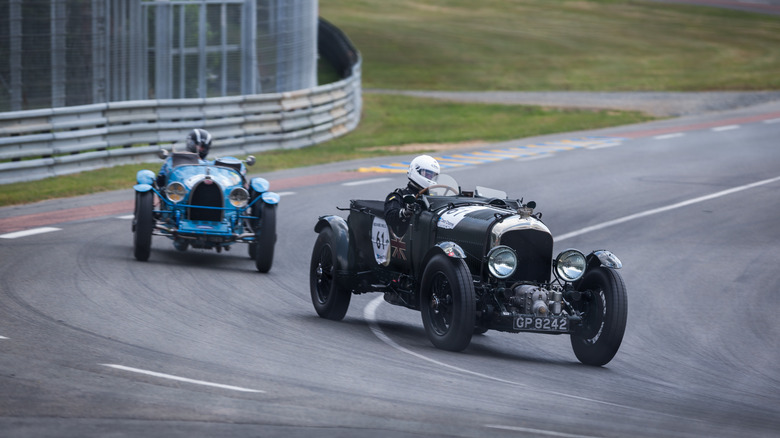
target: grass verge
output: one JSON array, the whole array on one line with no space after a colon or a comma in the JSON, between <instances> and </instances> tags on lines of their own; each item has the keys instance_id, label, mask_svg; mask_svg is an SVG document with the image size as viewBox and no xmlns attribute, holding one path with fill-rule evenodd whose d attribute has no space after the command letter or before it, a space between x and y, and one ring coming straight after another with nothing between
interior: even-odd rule
<instances>
[{"instance_id":1,"label":"grass verge","mask_svg":"<svg viewBox=\"0 0 780 438\"><path fill-rule=\"evenodd\" d=\"M717 8L631 0L319 0L320 15L342 29L359 49L363 58L363 87L370 88L438 90L475 90L682 91L779 89L780 82L780 17Z\"/></svg>"}]
</instances>

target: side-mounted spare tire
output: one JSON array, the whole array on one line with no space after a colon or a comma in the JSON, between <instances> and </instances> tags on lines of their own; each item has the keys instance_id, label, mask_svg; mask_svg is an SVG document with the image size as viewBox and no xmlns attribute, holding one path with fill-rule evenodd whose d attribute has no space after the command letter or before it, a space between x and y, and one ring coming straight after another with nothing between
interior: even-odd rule
<instances>
[{"instance_id":1,"label":"side-mounted spare tire","mask_svg":"<svg viewBox=\"0 0 780 438\"><path fill-rule=\"evenodd\" d=\"M612 360L619 348L624 335L627 318L627 298L626 287L620 274L614 269L601 266L586 272L584 277L574 285L577 291L591 291L591 299L580 302L577 309L584 312L582 326L571 335L571 344L577 358L584 364L596 366L603 366Z\"/></svg>"},{"instance_id":2,"label":"side-mounted spare tire","mask_svg":"<svg viewBox=\"0 0 780 438\"><path fill-rule=\"evenodd\" d=\"M137 260L142 261L147 261L150 256L152 235L154 226L153 209L153 200L154 194L150 191L146 192L136 192L135 203L135 216L133 221L134 241L134 255Z\"/></svg>"},{"instance_id":3,"label":"side-mounted spare tire","mask_svg":"<svg viewBox=\"0 0 780 438\"><path fill-rule=\"evenodd\" d=\"M336 280L336 273L338 268L335 235L329 227L325 227L320 232L314 245L310 265L310 290L313 306L320 317L337 321L342 320L347 312L351 298L351 292L340 288Z\"/></svg>"},{"instance_id":4,"label":"side-mounted spare tire","mask_svg":"<svg viewBox=\"0 0 780 438\"><path fill-rule=\"evenodd\" d=\"M421 283L420 296L420 307L424 327L429 340L438 348L451 351L461 351L468 346L475 331L475 294L472 277L464 260L449 257L444 254L436 254L429 261L424 271Z\"/></svg>"}]
</instances>

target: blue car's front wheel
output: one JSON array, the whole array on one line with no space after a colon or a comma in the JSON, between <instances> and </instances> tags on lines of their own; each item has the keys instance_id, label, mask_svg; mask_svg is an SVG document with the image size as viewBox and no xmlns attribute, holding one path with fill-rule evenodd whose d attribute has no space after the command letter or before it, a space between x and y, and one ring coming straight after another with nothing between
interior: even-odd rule
<instances>
[{"instance_id":1,"label":"blue car's front wheel","mask_svg":"<svg viewBox=\"0 0 780 438\"><path fill-rule=\"evenodd\" d=\"M134 255L137 260L142 261L147 261L150 255L151 249L151 241L154 224L153 211L153 192L136 192L136 199L134 225Z\"/></svg>"},{"instance_id":2,"label":"blue car's front wheel","mask_svg":"<svg viewBox=\"0 0 780 438\"><path fill-rule=\"evenodd\" d=\"M255 261L257 270L262 273L267 273L271 269L274 253L274 248L276 240L276 206L267 204L262 204L253 206L253 215L261 217L255 229L255 242L250 244L250 255Z\"/></svg>"}]
</instances>

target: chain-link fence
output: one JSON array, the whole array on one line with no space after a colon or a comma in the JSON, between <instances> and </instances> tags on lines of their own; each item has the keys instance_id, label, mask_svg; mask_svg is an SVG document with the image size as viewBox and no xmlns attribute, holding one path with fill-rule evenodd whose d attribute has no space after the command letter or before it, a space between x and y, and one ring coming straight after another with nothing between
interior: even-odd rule
<instances>
[{"instance_id":1,"label":"chain-link fence","mask_svg":"<svg viewBox=\"0 0 780 438\"><path fill-rule=\"evenodd\" d=\"M198 98L281 92L314 87L316 83L318 8L317 0L1 0L0 5L0 60L0 112L69 106L132 100Z\"/></svg>"}]
</instances>

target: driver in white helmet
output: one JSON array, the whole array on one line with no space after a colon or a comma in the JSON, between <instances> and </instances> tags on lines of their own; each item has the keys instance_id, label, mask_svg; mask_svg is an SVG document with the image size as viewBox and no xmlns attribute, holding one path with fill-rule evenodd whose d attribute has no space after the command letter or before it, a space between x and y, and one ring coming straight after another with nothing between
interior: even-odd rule
<instances>
[{"instance_id":1,"label":"driver in white helmet","mask_svg":"<svg viewBox=\"0 0 780 438\"><path fill-rule=\"evenodd\" d=\"M397 236L402 236L406 233L409 224L409 220L413 213L403 202L403 196L410 194L417 194L423 189L435 184L440 171L439 163L433 157L426 155L420 155L411 161L407 174L409 181L406 187L400 188L395 190L387 196L384 207L385 215L385 220L393 233Z\"/></svg>"}]
</instances>

